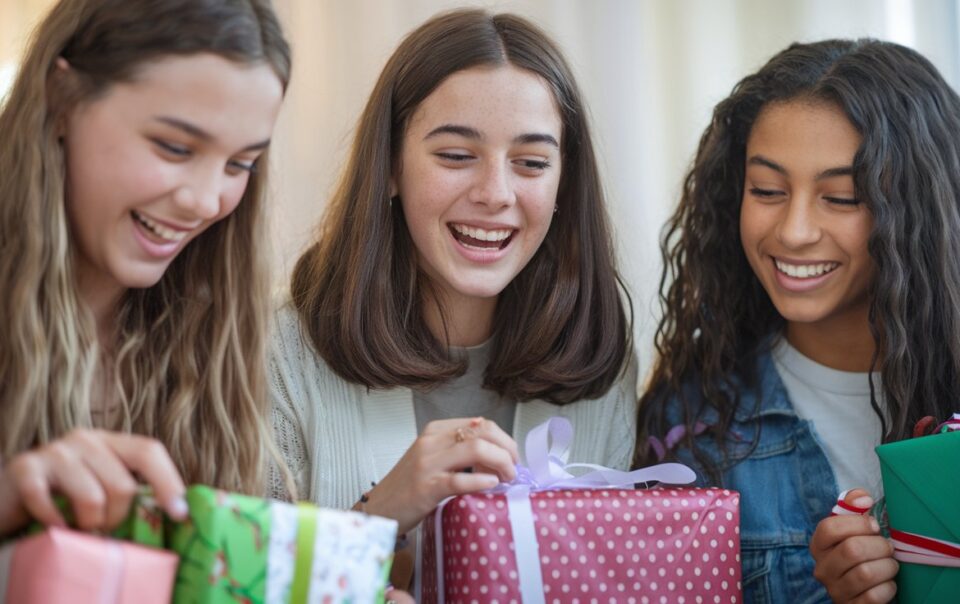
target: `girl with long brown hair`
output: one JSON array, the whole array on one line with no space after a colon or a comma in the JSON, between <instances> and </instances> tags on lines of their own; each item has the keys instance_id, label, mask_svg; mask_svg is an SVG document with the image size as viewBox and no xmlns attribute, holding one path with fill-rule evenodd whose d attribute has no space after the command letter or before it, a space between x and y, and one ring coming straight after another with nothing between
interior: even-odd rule
<instances>
[{"instance_id":1,"label":"girl with long brown hair","mask_svg":"<svg viewBox=\"0 0 960 604\"><path fill-rule=\"evenodd\" d=\"M13 87L0 112L0 421L0 534L14 530L30 516L50 525L63 522L50 497L55 490L69 498L81 529L110 527L122 519L136 488L135 474L153 485L160 501L173 516L184 516L183 480L262 495L266 453L275 451L265 416L264 337L269 296L265 269L263 203L268 144L290 73L289 49L268 0L61 0L38 27Z\"/></svg>"},{"instance_id":2,"label":"girl with long brown hair","mask_svg":"<svg viewBox=\"0 0 960 604\"><path fill-rule=\"evenodd\" d=\"M303 495L328 507L351 507L362 497L362 509L399 520L401 533L412 528L446 496L484 489L513 476L517 456L516 438L551 415L567 415L577 428L571 459L626 468L632 455L636 368L630 350L629 306L622 296L585 108L570 70L555 44L539 29L522 18L462 9L433 18L407 36L385 66L362 115L346 170L320 227L319 238L299 260L294 271L290 302L279 314L271 370L278 440Z\"/></svg>"},{"instance_id":3,"label":"girl with long brown hair","mask_svg":"<svg viewBox=\"0 0 960 604\"><path fill-rule=\"evenodd\" d=\"M828 517L840 490L867 487L851 494L853 504L868 508L883 493L875 447L882 442L906 438L922 416L947 417L960 387L960 99L926 58L905 47L874 40L835 40L789 46L738 85L716 108L685 182L682 199L664 234L662 296L665 312L656 339L659 357L641 403L640 436L636 465L645 465L667 454L701 469L704 482L740 490L744 600L752 602L887 602L895 592L892 548L866 516Z\"/></svg>"}]
</instances>

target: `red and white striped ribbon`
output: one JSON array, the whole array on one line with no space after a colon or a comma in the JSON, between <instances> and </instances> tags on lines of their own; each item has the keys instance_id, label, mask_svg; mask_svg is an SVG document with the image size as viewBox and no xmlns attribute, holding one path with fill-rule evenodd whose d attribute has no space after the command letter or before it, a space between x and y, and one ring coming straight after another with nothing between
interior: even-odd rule
<instances>
[{"instance_id":1,"label":"red and white striped ribbon","mask_svg":"<svg viewBox=\"0 0 960 604\"><path fill-rule=\"evenodd\" d=\"M894 529L890 529L891 540L895 546L894 558L901 562L946 567L960 568L960 544ZM836 505L831 510L831 516L846 515L865 515L870 509L847 504L844 500L849 491L845 491L839 495ZM960 427L960 413L953 417Z\"/></svg>"},{"instance_id":2,"label":"red and white striped ribbon","mask_svg":"<svg viewBox=\"0 0 960 604\"><path fill-rule=\"evenodd\" d=\"M960 568L960 544L938 539L923 536L912 533L891 529L890 534L895 547L894 559L903 562L936 566Z\"/></svg>"},{"instance_id":3,"label":"red and white striped ribbon","mask_svg":"<svg viewBox=\"0 0 960 604\"><path fill-rule=\"evenodd\" d=\"M859 507L845 502L845 499L850 490L846 490L839 495L837 501L831 512L830 516L847 515L864 515L869 511L870 507Z\"/></svg>"}]
</instances>

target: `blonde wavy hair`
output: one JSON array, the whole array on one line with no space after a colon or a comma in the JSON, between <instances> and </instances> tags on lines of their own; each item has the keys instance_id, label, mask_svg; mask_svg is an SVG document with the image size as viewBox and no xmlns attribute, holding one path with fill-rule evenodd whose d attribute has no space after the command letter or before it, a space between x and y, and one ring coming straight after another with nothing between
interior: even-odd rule
<instances>
[{"instance_id":1,"label":"blonde wavy hair","mask_svg":"<svg viewBox=\"0 0 960 604\"><path fill-rule=\"evenodd\" d=\"M268 0L61 0L39 26L12 89L0 112L0 341L0 460L50 441L77 427L101 427L149 435L163 441L188 483L203 483L247 493L263 494L267 459L279 460L266 417L265 332L270 309L266 256L260 245L267 241L263 199L268 159L262 156L237 209L194 240L173 262L157 286L129 290L116 313L116 347L108 353L97 345L92 315L79 301L75 284L71 232L64 203L65 163L57 126L72 107L100 96L112 84L131 80L143 63L167 56L212 53L240 63L267 63L286 87L290 73L290 51ZM91 391L98 374L98 361L110 367L111 383L122 406L115 425L97 426L91 414ZM64 57L79 75L67 84L52 76L56 58Z\"/></svg>"}]
</instances>

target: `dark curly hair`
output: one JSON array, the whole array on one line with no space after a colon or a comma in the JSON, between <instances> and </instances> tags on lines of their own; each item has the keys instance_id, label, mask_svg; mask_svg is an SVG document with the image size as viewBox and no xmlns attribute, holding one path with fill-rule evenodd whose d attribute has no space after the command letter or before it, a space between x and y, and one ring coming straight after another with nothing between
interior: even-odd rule
<instances>
[{"instance_id":1,"label":"dark curly hair","mask_svg":"<svg viewBox=\"0 0 960 604\"><path fill-rule=\"evenodd\" d=\"M663 315L655 340L659 355L641 404L636 464L651 463L653 453L644 446L648 435L662 436L667 430L666 404L678 400L687 431L683 443L714 479L718 470L694 444L692 427L705 410L713 407L720 417L712 432L722 448L743 389L758 387L757 359L785 323L748 264L739 238L739 216L744 183L746 141L760 110L770 103L801 99L831 103L841 109L863 139L853 161L855 194L871 211L875 223L867 245L878 275L870 289L869 323L877 345L871 368L881 373L880 386L890 422L880 413L875 385L871 383L872 405L883 423L883 441L906 438L915 422L926 415L944 418L955 406L954 398L960 390L960 99L928 60L909 48L879 40L863 39L794 44L773 57L758 72L741 80L715 110L685 181L681 203L664 228L661 243L664 266L660 286Z\"/></svg>"}]
</instances>

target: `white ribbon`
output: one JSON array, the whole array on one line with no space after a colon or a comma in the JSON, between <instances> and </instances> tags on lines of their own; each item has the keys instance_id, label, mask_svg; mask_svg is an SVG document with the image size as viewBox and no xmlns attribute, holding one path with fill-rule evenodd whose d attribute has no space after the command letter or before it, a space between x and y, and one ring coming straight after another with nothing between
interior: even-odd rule
<instances>
[{"instance_id":1,"label":"white ribbon","mask_svg":"<svg viewBox=\"0 0 960 604\"><path fill-rule=\"evenodd\" d=\"M629 472L617 470L594 464L567 463L573 438L573 426L567 418L554 417L530 430L525 441L525 456L528 466L518 465L516 478L511 483L502 483L486 493L506 493L508 512L513 538L522 603L527 604L542 604L544 599L539 550L533 520L533 510L529 496L531 492L562 489L633 488L634 484L656 482L670 484L687 484L695 480L696 475L689 467L678 463L664 463ZM437 602L441 604L445 602L444 586L442 516L445 501L438 506L435 518L435 538L437 573ZM578 476L571 473L572 469L589 469L587 473Z\"/></svg>"}]
</instances>

